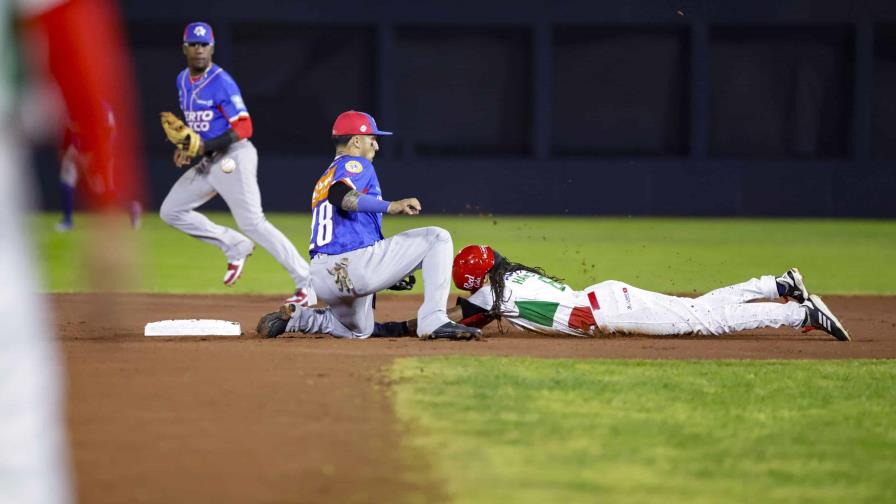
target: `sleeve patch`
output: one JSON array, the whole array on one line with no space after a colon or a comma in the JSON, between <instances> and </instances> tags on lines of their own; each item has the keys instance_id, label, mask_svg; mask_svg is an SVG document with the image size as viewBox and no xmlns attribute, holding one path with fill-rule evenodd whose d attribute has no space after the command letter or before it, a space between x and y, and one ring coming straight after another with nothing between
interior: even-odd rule
<instances>
[{"instance_id":1,"label":"sleeve patch","mask_svg":"<svg viewBox=\"0 0 896 504\"><path fill-rule=\"evenodd\" d=\"M363 165L359 162L354 160L347 162L344 166L345 170L351 173L357 174L363 172Z\"/></svg>"},{"instance_id":2,"label":"sleeve patch","mask_svg":"<svg viewBox=\"0 0 896 504\"><path fill-rule=\"evenodd\" d=\"M241 96L237 94L238 95L231 95L230 99L234 106L239 110L246 110L246 107L243 100Z\"/></svg>"}]
</instances>

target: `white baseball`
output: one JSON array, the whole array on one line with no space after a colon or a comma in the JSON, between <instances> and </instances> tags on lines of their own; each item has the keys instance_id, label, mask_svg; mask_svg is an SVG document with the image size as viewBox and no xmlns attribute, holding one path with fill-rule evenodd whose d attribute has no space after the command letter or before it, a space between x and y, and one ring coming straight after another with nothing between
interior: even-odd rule
<instances>
[{"instance_id":1,"label":"white baseball","mask_svg":"<svg viewBox=\"0 0 896 504\"><path fill-rule=\"evenodd\" d=\"M225 158L220 164L220 169L225 173L232 173L236 167L236 163L233 159L229 158Z\"/></svg>"}]
</instances>

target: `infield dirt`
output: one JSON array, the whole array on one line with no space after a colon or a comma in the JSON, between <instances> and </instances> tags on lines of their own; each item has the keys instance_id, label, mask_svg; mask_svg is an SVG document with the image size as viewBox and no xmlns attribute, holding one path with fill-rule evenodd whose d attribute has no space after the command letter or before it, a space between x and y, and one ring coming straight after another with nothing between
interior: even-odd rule
<instances>
[{"instance_id":1,"label":"infield dirt","mask_svg":"<svg viewBox=\"0 0 896 504\"><path fill-rule=\"evenodd\" d=\"M394 502L404 500L443 501L439 483L429 472L425 456L410 454L401 445L402 425L397 424L388 395L388 383L382 371L395 357L435 355L512 355L554 358L694 359L817 359L896 358L896 297L825 296L825 301L849 329L854 341L844 344L818 331L803 334L792 330L766 330L721 337L621 337L590 339L546 337L509 329L504 335L491 327L485 341L455 342L395 338L346 341L316 335L261 340L253 332L259 316L277 308L283 299L270 296L149 295L58 294L50 296L68 376L68 420L78 498L82 502ZM244 333L242 337L198 338L144 338L143 327L146 322L174 318L211 318L240 321ZM416 296L383 296L378 299L377 320L413 318L421 298Z\"/></svg>"}]
</instances>

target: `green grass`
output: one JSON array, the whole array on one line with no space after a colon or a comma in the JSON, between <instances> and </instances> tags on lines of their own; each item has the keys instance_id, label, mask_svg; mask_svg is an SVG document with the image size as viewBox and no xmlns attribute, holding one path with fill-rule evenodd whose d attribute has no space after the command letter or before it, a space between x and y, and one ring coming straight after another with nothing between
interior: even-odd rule
<instances>
[{"instance_id":1,"label":"green grass","mask_svg":"<svg viewBox=\"0 0 896 504\"><path fill-rule=\"evenodd\" d=\"M890 264L896 248L896 222L863 220L727 219L431 216L425 214L419 217L385 217L386 237L412 227L432 225L444 227L452 233L456 250L469 243L488 243L514 261L541 266L579 288L607 279L622 280L646 289L664 292L701 292L763 274L779 274L791 266L800 266L811 289L823 293L857 293L896 294L896 269ZM236 288L226 290L221 284L226 260L216 248L187 236L163 224L154 213L145 216L143 230L122 234L121 240L135 240L143 254L134 268L143 273L138 290L151 292L272 293L282 294L292 291L292 280L264 249L258 246ZM80 262L87 239L83 230L90 217L77 214L75 232L60 234L52 230L56 214L35 215L32 225L46 280L46 291L83 291L86 285ZM269 219L295 243L300 253L307 258L308 214L268 214ZM233 218L227 213L209 213L209 217L220 224L233 226Z\"/></svg>"},{"instance_id":2,"label":"green grass","mask_svg":"<svg viewBox=\"0 0 896 504\"><path fill-rule=\"evenodd\" d=\"M450 357L397 359L391 370L397 415L411 431L409 453L427 453L452 502L689 502L893 502L896 497L893 464L896 442L896 363L889 361L625 361Z\"/></svg>"}]
</instances>

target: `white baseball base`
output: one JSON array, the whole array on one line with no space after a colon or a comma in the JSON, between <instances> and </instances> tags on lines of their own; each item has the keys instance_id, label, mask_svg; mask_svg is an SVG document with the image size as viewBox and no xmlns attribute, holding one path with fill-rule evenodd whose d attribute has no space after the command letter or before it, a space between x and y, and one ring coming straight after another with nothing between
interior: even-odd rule
<instances>
[{"instance_id":1,"label":"white baseball base","mask_svg":"<svg viewBox=\"0 0 896 504\"><path fill-rule=\"evenodd\" d=\"M222 320L204 319L183 319L179 320L166 320L148 323L145 325L144 336L240 336L241 332L241 328L239 322L234 322Z\"/></svg>"}]
</instances>

